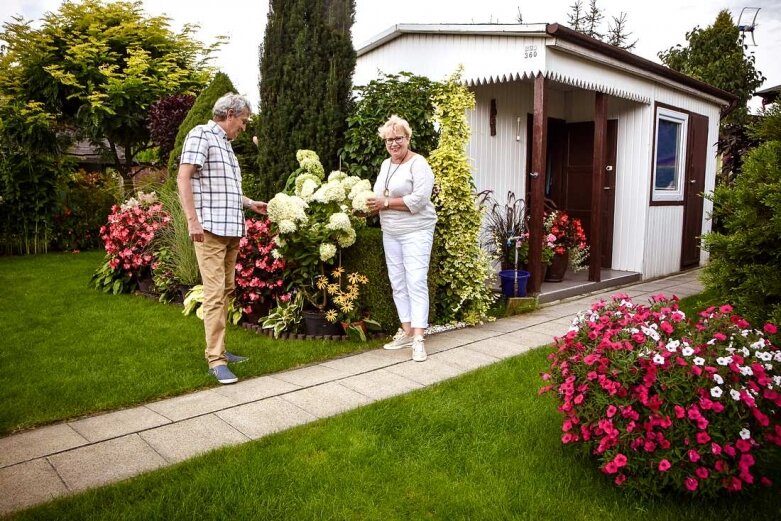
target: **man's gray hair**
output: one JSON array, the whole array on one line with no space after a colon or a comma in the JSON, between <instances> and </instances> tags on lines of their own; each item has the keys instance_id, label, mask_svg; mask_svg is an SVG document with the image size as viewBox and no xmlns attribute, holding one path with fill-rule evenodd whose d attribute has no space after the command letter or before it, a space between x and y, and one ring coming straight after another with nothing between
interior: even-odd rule
<instances>
[{"instance_id":1,"label":"man's gray hair","mask_svg":"<svg viewBox=\"0 0 781 521\"><path fill-rule=\"evenodd\" d=\"M212 112L215 121L221 121L226 119L228 115L228 111L231 109L236 117L245 112L251 113L252 109L251 105L246 97L233 93L228 93L219 98L215 103Z\"/></svg>"}]
</instances>

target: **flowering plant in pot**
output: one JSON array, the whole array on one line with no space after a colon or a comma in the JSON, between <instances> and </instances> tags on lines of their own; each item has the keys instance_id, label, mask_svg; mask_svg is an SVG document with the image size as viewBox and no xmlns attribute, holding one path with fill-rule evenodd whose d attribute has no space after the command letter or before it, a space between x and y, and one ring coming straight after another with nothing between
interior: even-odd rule
<instances>
[{"instance_id":1,"label":"flowering plant in pot","mask_svg":"<svg viewBox=\"0 0 781 521\"><path fill-rule=\"evenodd\" d=\"M169 224L170 216L163 208L154 192L147 194L139 191L138 198L132 197L122 204L113 206L108 218L108 223L100 228L100 234L106 253L105 263L93 276L92 281L96 287L108 292L118 293L133 290L141 277L150 276L155 257L153 242L157 234Z\"/></svg>"},{"instance_id":2,"label":"flowering plant in pot","mask_svg":"<svg viewBox=\"0 0 781 521\"><path fill-rule=\"evenodd\" d=\"M321 310L327 305L327 294L315 288L315 277L325 274L325 266L336 262L338 249L350 247L356 240L356 227L366 224L362 213L368 212L367 199L373 195L369 181L337 171L332 172L326 180L317 154L308 150L298 150L297 157L300 168L292 174L288 184L291 193L279 192L269 201L267 211L276 246L271 255L286 260L285 279L288 283L285 289L302 291L311 305Z\"/></svg>"},{"instance_id":3,"label":"flowering plant in pot","mask_svg":"<svg viewBox=\"0 0 781 521\"><path fill-rule=\"evenodd\" d=\"M283 279L285 264L284 259L273 257L272 252L276 246L269 221L264 219L245 219L246 234L240 239L239 250L235 270L235 299L244 314L256 322L263 316L267 314L274 301L287 293L283 287Z\"/></svg>"},{"instance_id":4,"label":"flowering plant in pot","mask_svg":"<svg viewBox=\"0 0 781 521\"><path fill-rule=\"evenodd\" d=\"M340 322L348 336L366 342L366 333L369 327L378 331L381 330L381 325L367 316L360 307L360 286L365 285L369 282L368 277L357 272L346 274L343 266L339 266L332 271L330 280L324 275L318 276L316 283L317 288L327 293L333 306L327 310L325 316L328 321L332 323Z\"/></svg>"},{"instance_id":5,"label":"flowering plant in pot","mask_svg":"<svg viewBox=\"0 0 781 521\"><path fill-rule=\"evenodd\" d=\"M768 323L759 331L725 305L704 310L696 323L687 320L674 297L652 296L651 306L635 305L626 295L616 295L611 302L598 301L590 310L577 316L568 332L556 341L555 351L550 355L551 369L542 378L551 382L541 390L556 393L564 417L561 441L566 444L584 444L596 458L600 469L617 484L645 495L657 495L667 489L710 497L726 491L736 493L758 485L770 486L770 480L762 474L771 451L778 451L781 439L781 350L768 339L777 333L777 326Z\"/></svg>"},{"instance_id":6,"label":"flowering plant in pot","mask_svg":"<svg viewBox=\"0 0 781 521\"><path fill-rule=\"evenodd\" d=\"M568 266L574 271L580 271L584 269L589 249L580 219L570 217L565 211L555 210L545 215L544 226L546 238L546 249L550 250L550 255L568 256Z\"/></svg>"}]
</instances>

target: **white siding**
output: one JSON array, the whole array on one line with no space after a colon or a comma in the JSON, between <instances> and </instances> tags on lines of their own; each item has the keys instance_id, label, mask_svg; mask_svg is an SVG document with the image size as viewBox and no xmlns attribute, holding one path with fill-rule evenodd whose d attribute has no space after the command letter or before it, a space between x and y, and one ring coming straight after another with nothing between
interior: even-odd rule
<instances>
[{"instance_id":1,"label":"white siding","mask_svg":"<svg viewBox=\"0 0 781 521\"><path fill-rule=\"evenodd\" d=\"M647 238L645 248L645 259L643 273L643 278L652 278L680 271L680 265L682 234L683 206L656 206L650 207Z\"/></svg>"}]
</instances>

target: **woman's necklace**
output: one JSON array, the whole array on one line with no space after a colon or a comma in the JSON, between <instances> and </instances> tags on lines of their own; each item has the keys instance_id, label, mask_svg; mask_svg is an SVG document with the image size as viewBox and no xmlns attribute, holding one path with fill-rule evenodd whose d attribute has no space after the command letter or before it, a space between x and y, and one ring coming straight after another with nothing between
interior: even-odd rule
<instances>
[{"instance_id":1,"label":"woman's necklace","mask_svg":"<svg viewBox=\"0 0 781 521\"><path fill-rule=\"evenodd\" d=\"M408 149L404 157L401 162L396 165L392 172L390 170L392 161L389 161L388 173L386 176L384 187L384 191L383 195L387 198L390 194L389 187L389 183L391 179L396 172L399 168L405 161L409 153Z\"/></svg>"}]
</instances>

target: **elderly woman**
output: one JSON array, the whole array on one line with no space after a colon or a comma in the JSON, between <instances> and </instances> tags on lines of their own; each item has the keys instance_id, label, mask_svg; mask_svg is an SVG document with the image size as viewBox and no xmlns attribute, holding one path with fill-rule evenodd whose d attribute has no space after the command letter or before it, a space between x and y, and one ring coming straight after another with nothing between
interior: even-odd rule
<instances>
[{"instance_id":1,"label":"elderly woman","mask_svg":"<svg viewBox=\"0 0 781 521\"><path fill-rule=\"evenodd\" d=\"M386 262L395 303L401 326L391 341L385 345L384 349L398 349L412 345L412 360L421 362L426 360L427 356L424 344L424 332L428 325L428 315L429 303L427 277L434 230L437 218L431 199L434 176L425 158L410 149L411 129L407 121L395 115L377 130L384 141L390 157L383 162L374 187L375 196L368 201L371 211L379 212Z\"/></svg>"}]
</instances>

